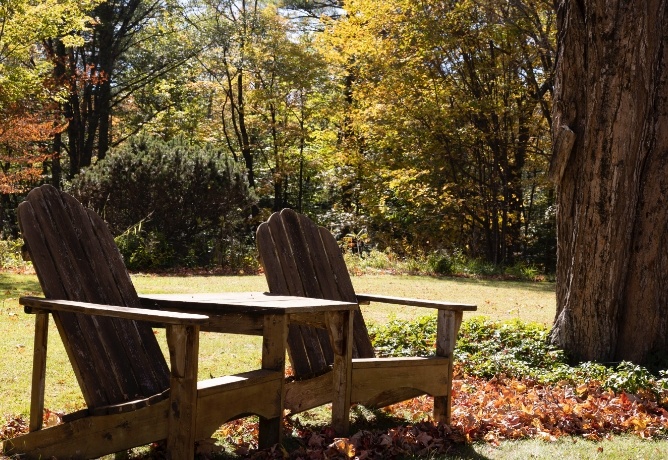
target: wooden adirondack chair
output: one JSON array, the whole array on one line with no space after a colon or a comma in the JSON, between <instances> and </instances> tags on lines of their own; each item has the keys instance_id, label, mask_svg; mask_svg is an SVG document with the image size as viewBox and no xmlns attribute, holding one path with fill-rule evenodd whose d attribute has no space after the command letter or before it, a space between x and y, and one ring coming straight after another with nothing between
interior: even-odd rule
<instances>
[{"instance_id":1,"label":"wooden adirondack chair","mask_svg":"<svg viewBox=\"0 0 668 460\"><path fill-rule=\"evenodd\" d=\"M283 371L259 370L197 383L198 342L199 326L209 319L204 315L141 309L139 299L112 237L102 219L70 196L47 185L33 190L19 207L20 227L46 299L21 298L27 312L36 314L36 325L31 404L30 433L3 442L4 454L18 454L23 458L92 458L165 439L169 458L193 459L195 441L207 438L226 421L242 415L257 414L267 420L281 422ZM78 380L88 408L65 416L62 424L42 429L48 322L48 314L52 315ZM166 325L171 367L167 365L150 324ZM279 441L275 422L273 432L260 434L260 444L268 445Z\"/></svg>"},{"instance_id":2,"label":"wooden adirondack chair","mask_svg":"<svg viewBox=\"0 0 668 460\"><path fill-rule=\"evenodd\" d=\"M381 407L423 394L434 396L434 419L450 423L451 410L452 354L464 311L475 311L477 307L470 305L355 293L340 249L333 235L325 228L316 226L309 218L286 208L279 213L272 214L268 221L258 227L256 239L261 261L271 293L312 297L361 303L373 301L438 309L438 332L435 357L376 358L361 312L357 310L354 320L354 344L352 370L352 388L351 403L359 403L368 407ZM288 353L297 380L286 385L285 407L294 413L332 401L332 378L327 372L332 361L331 345L324 330L302 325L290 325L288 339Z\"/></svg>"}]
</instances>

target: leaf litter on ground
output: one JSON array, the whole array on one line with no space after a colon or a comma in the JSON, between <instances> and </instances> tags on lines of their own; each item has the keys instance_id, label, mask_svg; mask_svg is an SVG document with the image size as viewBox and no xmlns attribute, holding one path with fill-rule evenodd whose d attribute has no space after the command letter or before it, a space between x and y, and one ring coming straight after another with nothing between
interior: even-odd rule
<instances>
[{"instance_id":1,"label":"leaf litter on ground","mask_svg":"<svg viewBox=\"0 0 668 460\"><path fill-rule=\"evenodd\" d=\"M453 399L452 422L450 426L435 423L431 416L433 399L426 396L415 398L383 409L386 415L407 421L387 429L365 429L346 437L337 437L330 427L304 427L296 417L285 417L285 433L291 433L292 443L289 452L284 446L275 446L269 449L258 450L255 445L258 429L256 419L242 419L224 425L218 433L239 457L255 459L298 459L309 460L332 459L375 459L411 456L428 456L450 452L465 443L484 441L497 446L501 441L534 438L552 442L563 436L579 436L591 440L601 440L616 434L633 433L642 438L659 438L668 433L668 412L652 392L642 392L638 394L616 393L594 381L577 385L563 384L548 385L525 379L497 377L488 379L460 375L453 383ZM27 431L27 423L20 416L9 420L0 430L0 438L7 439ZM58 420L58 415L50 411L45 411L45 423L52 424ZM214 455L215 449L203 449Z\"/></svg>"}]
</instances>

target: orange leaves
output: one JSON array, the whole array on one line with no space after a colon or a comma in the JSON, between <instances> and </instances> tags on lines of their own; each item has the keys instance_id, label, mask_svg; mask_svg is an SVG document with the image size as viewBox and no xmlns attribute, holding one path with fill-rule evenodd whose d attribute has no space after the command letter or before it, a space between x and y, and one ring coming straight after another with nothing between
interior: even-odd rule
<instances>
[{"instance_id":1,"label":"orange leaves","mask_svg":"<svg viewBox=\"0 0 668 460\"><path fill-rule=\"evenodd\" d=\"M64 131L66 123L58 122L55 117L50 111L53 107L29 107L17 105L5 108L0 115L0 193L17 193L29 188L38 182L43 173L43 163L53 156L47 147L55 134Z\"/></svg>"},{"instance_id":2,"label":"orange leaves","mask_svg":"<svg viewBox=\"0 0 668 460\"><path fill-rule=\"evenodd\" d=\"M325 452L326 458L331 458L341 456L345 458L355 458L356 450L354 444L347 438L337 438L330 444Z\"/></svg>"},{"instance_id":3,"label":"orange leaves","mask_svg":"<svg viewBox=\"0 0 668 460\"><path fill-rule=\"evenodd\" d=\"M525 381L498 379L487 381L469 378L455 382L455 389L465 387L478 387L480 391L473 393L466 391L457 391L454 395L453 428L460 429L468 440L492 440L534 437L549 440L565 435L581 435L598 440L609 433L633 432L643 437L651 437L659 431L668 427L668 412L649 396L643 397L624 393L616 395L610 391L604 391L598 383L584 384L577 387L536 385Z\"/></svg>"},{"instance_id":4,"label":"orange leaves","mask_svg":"<svg viewBox=\"0 0 668 460\"><path fill-rule=\"evenodd\" d=\"M0 427L0 440L10 439L24 433L28 433L28 421L21 417L17 417L8 421L4 426Z\"/></svg>"}]
</instances>

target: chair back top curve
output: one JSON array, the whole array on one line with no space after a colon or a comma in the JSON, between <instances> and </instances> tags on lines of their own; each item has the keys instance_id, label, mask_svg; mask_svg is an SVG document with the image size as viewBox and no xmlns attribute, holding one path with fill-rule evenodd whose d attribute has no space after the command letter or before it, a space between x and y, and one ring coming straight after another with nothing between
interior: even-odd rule
<instances>
[{"instance_id":1,"label":"chair back top curve","mask_svg":"<svg viewBox=\"0 0 668 460\"><path fill-rule=\"evenodd\" d=\"M318 226L307 217L290 209L284 209L271 215L269 219L257 228L256 242L267 282L271 293L283 295L293 295L351 302L358 302L340 249L334 237L326 228ZM295 375L301 377L318 374L327 370L333 361L333 354L328 334L324 329L299 325L290 325L288 337L288 350ZM354 357L370 358L375 356L362 315L359 309L355 312L354 323Z\"/></svg>"},{"instance_id":2,"label":"chair back top curve","mask_svg":"<svg viewBox=\"0 0 668 460\"><path fill-rule=\"evenodd\" d=\"M18 208L19 226L41 286L46 298L78 301L117 306L140 307L139 299L114 240L105 223L95 212L87 209L73 197L49 185L45 185L32 190ZM89 409L146 398L163 392L169 388L169 370L152 328L146 323L122 319L71 313L55 312L53 316Z\"/></svg>"}]
</instances>

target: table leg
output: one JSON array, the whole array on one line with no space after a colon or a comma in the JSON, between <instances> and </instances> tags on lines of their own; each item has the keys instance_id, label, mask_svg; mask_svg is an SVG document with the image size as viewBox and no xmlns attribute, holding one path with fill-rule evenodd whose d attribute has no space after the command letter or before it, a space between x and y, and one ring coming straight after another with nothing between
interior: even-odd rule
<instances>
[{"instance_id":1,"label":"table leg","mask_svg":"<svg viewBox=\"0 0 668 460\"><path fill-rule=\"evenodd\" d=\"M441 422L447 424L451 424L452 400L453 354L459 329L462 322L463 313L460 311L456 312L443 310L439 310L437 320L437 335L436 352L437 356L448 357L449 361L448 365L447 376L448 387L446 396L434 397L434 421Z\"/></svg>"},{"instance_id":2,"label":"table leg","mask_svg":"<svg viewBox=\"0 0 668 460\"><path fill-rule=\"evenodd\" d=\"M197 416L197 382L199 339L199 326L169 325L166 330L171 365L170 372L170 403L168 416L167 449L167 456L171 459L189 459L194 458L196 420Z\"/></svg>"},{"instance_id":3,"label":"table leg","mask_svg":"<svg viewBox=\"0 0 668 460\"><path fill-rule=\"evenodd\" d=\"M262 364L263 369L273 370L285 372L285 359L288 328L287 315L265 315L263 329ZM260 449L270 447L276 443L280 443L282 436L282 414L277 417L269 419L260 416L259 427L259 438L258 443ZM283 408L284 393L283 380L281 380L280 397L281 401L279 407Z\"/></svg>"},{"instance_id":4,"label":"table leg","mask_svg":"<svg viewBox=\"0 0 668 460\"><path fill-rule=\"evenodd\" d=\"M327 312L327 325L334 354L333 373L332 427L337 434L343 436L348 435L349 425L349 416L351 401L352 382L353 312L349 311Z\"/></svg>"}]
</instances>

